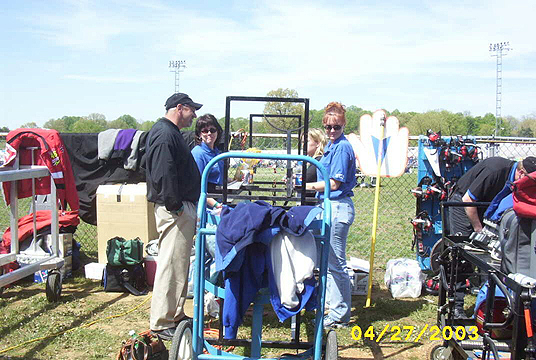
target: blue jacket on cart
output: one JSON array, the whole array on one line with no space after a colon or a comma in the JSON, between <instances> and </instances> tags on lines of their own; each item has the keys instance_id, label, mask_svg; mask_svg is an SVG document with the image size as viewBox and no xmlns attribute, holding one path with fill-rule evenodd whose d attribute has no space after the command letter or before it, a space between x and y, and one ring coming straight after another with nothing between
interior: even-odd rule
<instances>
[{"instance_id":1,"label":"blue jacket on cart","mask_svg":"<svg viewBox=\"0 0 536 360\"><path fill-rule=\"evenodd\" d=\"M303 235L311 223L323 209L312 206L304 206L294 207L287 211L278 207L274 207L263 201L239 203L235 208L224 207L221 214L221 219L216 232L216 270L223 271L225 282L225 299L223 313L224 336L227 340L236 338L236 333L246 311L260 288L269 287L271 280L269 275L270 265L270 258L268 246L273 236L282 229L294 235L299 236ZM312 295L314 284L302 294L302 303L294 309L280 309L278 316L287 318L305 307L308 299L316 299ZM273 294L273 286L270 286L272 303L277 312L277 294Z\"/></svg>"}]
</instances>

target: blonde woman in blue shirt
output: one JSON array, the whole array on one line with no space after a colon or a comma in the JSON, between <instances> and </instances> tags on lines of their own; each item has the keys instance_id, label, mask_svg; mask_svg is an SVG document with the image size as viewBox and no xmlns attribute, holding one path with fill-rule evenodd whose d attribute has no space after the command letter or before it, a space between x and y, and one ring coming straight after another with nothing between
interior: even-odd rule
<instances>
[{"instance_id":1,"label":"blonde woman in blue shirt","mask_svg":"<svg viewBox=\"0 0 536 360\"><path fill-rule=\"evenodd\" d=\"M326 300L329 305L329 311L324 320L324 327L340 327L347 326L351 315L351 292L350 279L346 269L346 245L349 229L354 220L355 212L353 202L351 198L354 195L352 191L356 184L356 160L352 146L344 135L344 128L346 124L345 109L341 103L331 101L324 110L323 123L329 142L324 149L324 155L319 161L326 169L329 175L330 193L330 198L332 205L332 215L330 245L330 252L328 260L327 289ZM317 197L322 201L324 197L325 183L321 173L317 170L317 177L319 181L307 184L305 189L317 191Z\"/></svg>"}]
</instances>

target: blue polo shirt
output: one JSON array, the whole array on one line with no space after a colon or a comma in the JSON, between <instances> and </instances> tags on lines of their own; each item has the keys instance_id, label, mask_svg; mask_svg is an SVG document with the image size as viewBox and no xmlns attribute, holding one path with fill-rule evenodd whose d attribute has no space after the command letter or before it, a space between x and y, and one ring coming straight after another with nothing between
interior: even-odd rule
<instances>
[{"instance_id":1,"label":"blue polo shirt","mask_svg":"<svg viewBox=\"0 0 536 360\"><path fill-rule=\"evenodd\" d=\"M207 164L216 156L222 152L217 149L218 148L212 149L205 144L206 143L202 143L194 147L191 152L198 167L200 174L202 174ZM218 185L222 185L223 183L224 161L220 161L214 165L208 175L208 182Z\"/></svg>"},{"instance_id":2,"label":"blue polo shirt","mask_svg":"<svg viewBox=\"0 0 536 360\"><path fill-rule=\"evenodd\" d=\"M341 183L338 189L330 192L330 199L335 200L354 195L352 190L356 185L356 160L353 148L343 133L334 143L328 143L324 149L324 154L320 161L320 162L326 169L330 178L341 182ZM324 180L320 171L317 169L317 181L322 181ZM318 192L317 197L322 200L324 197L324 192Z\"/></svg>"}]
</instances>

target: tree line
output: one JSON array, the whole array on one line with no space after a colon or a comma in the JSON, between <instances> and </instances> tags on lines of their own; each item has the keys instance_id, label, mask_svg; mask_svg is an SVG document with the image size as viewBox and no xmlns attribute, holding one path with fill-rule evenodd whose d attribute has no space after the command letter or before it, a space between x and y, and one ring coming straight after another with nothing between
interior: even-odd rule
<instances>
[{"instance_id":1,"label":"tree line","mask_svg":"<svg viewBox=\"0 0 536 360\"><path fill-rule=\"evenodd\" d=\"M398 117L400 125L408 128L410 135L424 135L429 128L435 132L441 131L442 135L460 135L493 136L496 125L496 118L494 114L488 113L483 116L473 116L469 113L455 113L445 110L431 110L423 113L411 112L404 112L394 109L386 113ZM148 131L156 121L138 121L133 116L126 114L108 122L103 114L93 113L86 116L65 116L47 121L43 127L49 129L54 129L61 133L94 133L113 128L118 129L132 128L144 131ZM265 104L264 114L278 115L280 117L258 117L254 119L252 133L280 133L273 126L283 130L297 128L299 124L304 118L303 104L292 103L269 102ZM497 136L534 137L536 133L536 112L520 119L510 116L499 119ZM359 125L360 117L364 114L372 114L373 110L363 109L354 105L347 105L346 110L347 123L345 132L359 132ZM238 117L230 119L231 131L249 130L249 118ZM268 92L267 97L299 98L297 90L287 89L278 89ZM309 128L322 127L323 109L309 111ZM20 127L39 127L34 123L27 123ZM225 118L221 117L219 121L224 128ZM284 118L286 114L294 117ZM195 123L189 129L194 129Z\"/></svg>"}]
</instances>

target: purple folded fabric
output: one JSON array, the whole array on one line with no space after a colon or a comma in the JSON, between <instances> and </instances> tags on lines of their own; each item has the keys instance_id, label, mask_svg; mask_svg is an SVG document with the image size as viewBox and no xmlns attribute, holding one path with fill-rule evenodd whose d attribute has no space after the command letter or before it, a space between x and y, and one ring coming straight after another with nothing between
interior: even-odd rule
<instances>
[{"instance_id":1,"label":"purple folded fabric","mask_svg":"<svg viewBox=\"0 0 536 360\"><path fill-rule=\"evenodd\" d=\"M116 138L114 145L114 150L123 150L130 149L131 144L133 140L133 138L137 130L135 129L124 129L120 130Z\"/></svg>"}]
</instances>

